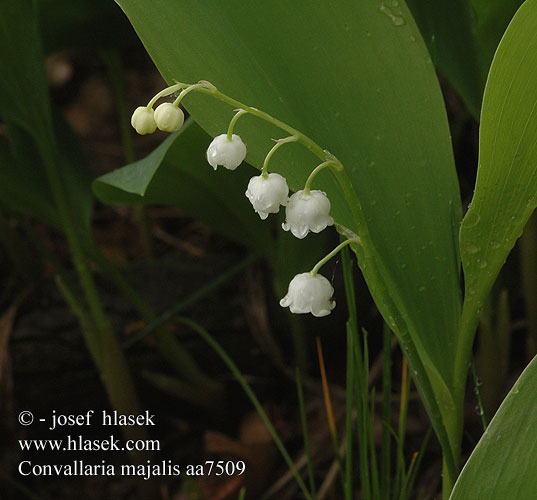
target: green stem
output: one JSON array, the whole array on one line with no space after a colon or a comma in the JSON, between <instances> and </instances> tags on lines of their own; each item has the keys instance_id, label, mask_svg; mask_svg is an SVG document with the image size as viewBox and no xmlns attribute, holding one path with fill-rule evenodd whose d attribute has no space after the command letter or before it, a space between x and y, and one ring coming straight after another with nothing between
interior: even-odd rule
<instances>
[{"instance_id":1,"label":"green stem","mask_svg":"<svg viewBox=\"0 0 537 500\"><path fill-rule=\"evenodd\" d=\"M182 83L178 83L164 89L158 93L148 102L147 107L148 109L152 108L157 101L161 98L173 94L179 90L189 86L190 85Z\"/></svg>"},{"instance_id":2,"label":"green stem","mask_svg":"<svg viewBox=\"0 0 537 500\"><path fill-rule=\"evenodd\" d=\"M260 402L245 378L236 365L223 349L217 341L211 336L209 332L193 321L187 318L178 318L178 320L188 326L202 337L216 352L228 367L235 377L251 401L273 439L300 488L304 497L308 500L313 500L313 499L293 461L286 449L277 432Z\"/></svg>"},{"instance_id":3,"label":"green stem","mask_svg":"<svg viewBox=\"0 0 537 500\"><path fill-rule=\"evenodd\" d=\"M310 191L311 185L314 179L320 171L329 166L333 166L340 170L342 167L340 163L333 160L329 160L322 163L315 168L310 174L306 181L303 191L305 195L309 195Z\"/></svg>"},{"instance_id":4,"label":"green stem","mask_svg":"<svg viewBox=\"0 0 537 500\"><path fill-rule=\"evenodd\" d=\"M478 404L479 413L481 417L482 427L483 425L483 431L485 431L487 427L485 412L481 395L480 387L480 383L477 375L475 363L472 357L471 364L472 374L474 385L474 389L476 396Z\"/></svg>"},{"instance_id":5,"label":"green stem","mask_svg":"<svg viewBox=\"0 0 537 500\"><path fill-rule=\"evenodd\" d=\"M353 496L352 449L353 451L353 427L354 393L356 381L356 374L355 351L354 344L358 336L358 325L356 307L355 290L352 269L352 263L348 249L344 248L342 252L342 260L344 280L349 317L346 330L347 335L346 400L346 442L345 465L345 483L344 488L345 496L345 500L352 500Z\"/></svg>"},{"instance_id":6,"label":"green stem","mask_svg":"<svg viewBox=\"0 0 537 500\"><path fill-rule=\"evenodd\" d=\"M246 114L248 114L248 111L241 109L240 108L235 114L229 124L227 134L227 139L228 141L232 141L232 137L235 125L240 117Z\"/></svg>"},{"instance_id":7,"label":"green stem","mask_svg":"<svg viewBox=\"0 0 537 500\"><path fill-rule=\"evenodd\" d=\"M307 460L307 466L310 489L313 498L316 498L316 493L315 478L313 470L313 463L309 435L303 392L302 383L300 375L300 370L297 366L296 371L296 380L299 403L300 414L301 420L305 451Z\"/></svg>"},{"instance_id":8,"label":"green stem","mask_svg":"<svg viewBox=\"0 0 537 500\"><path fill-rule=\"evenodd\" d=\"M283 145L288 143L297 141L297 136L290 136L285 138L277 140L275 145L271 149L266 156L263 165L262 170L262 174L264 178L268 178L268 165L272 157L277 150Z\"/></svg>"},{"instance_id":9,"label":"green stem","mask_svg":"<svg viewBox=\"0 0 537 500\"><path fill-rule=\"evenodd\" d=\"M391 419L391 399L392 401L391 393L392 389L391 378L392 355L391 338L391 331L388 325L384 322L383 331L383 368L382 385L383 407L382 446L381 444L381 500L389 500L390 490L391 458L391 437L390 433Z\"/></svg>"},{"instance_id":10,"label":"green stem","mask_svg":"<svg viewBox=\"0 0 537 500\"><path fill-rule=\"evenodd\" d=\"M91 273L86 261L80 237L71 213L65 188L58 168L57 153L53 131L47 127L44 134L38 136L37 145L45 166L54 199L71 252L73 260L91 315L95 328L93 332L87 332L87 341L93 358L100 372L101 378L106 389L112 406L122 413L138 413L140 406L125 358L111 324L103 309L98 292ZM132 435L136 432L126 428L125 435Z\"/></svg>"},{"instance_id":11,"label":"green stem","mask_svg":"<svg viewBox=\"0 0 537 500\"><path fill-rule=\"evenodd\" d=\"M198 92L212 96L232 106L237 109L241 109L246 111L250 114L266 121L287 132L292 136L295 136L297 141L303 145L314 154L322 160L337 160L328 152L322 149L317 143L298 130L262 111L256 108L248 106L235 99L228 96L219 91L213 86L206 82L192 85L181 83L176 84L182 88L187 87L186 90L191 87Z\"/></svg>"},{"instance_id":12,"label":"green stem","mask_svg":"<svg viewBox=\"0 0 537 500\"><path fill-rule=\"evenodd\" d=\"M180 314L187 308L226 282L258 259L260 255L252 254L235 266L223 273L208 284L192 294L184 300L157 317L145 328L141 332L124 343L124 348L129 348L147 336L152 334L158 329L164 326Z\"/></svg>"},{"instance_id":13,"label":"green stem","mask_svg":"<svg viewBox=\"0 0 537 500\"><path fill-rule=\"evenodd\" d=\"M179 106L184 97L194 90L198 90L202 88L206 88L204 83L198 83L196 84L190 85L186 88L183 89L173 103L174 106Z\"/></svg>"},{"instance_id":14,"label":"green stem","mask_svg":"<svg viewBox=\"0 0 537 500\"><path fill-rule=\"evenodd\" d=\"M207 399L211 399L213 394L219 389L219 385L210 377L202 371L200 367L185 348L164 328L165 324L157 325L148 333L154 333L156 338L158 348L161 353L181 375L199 391L203 392L207 397ZM140 296L128 282L120 271L93 245L88 245L85 250L97 264L104 275L115 284L117 288L129 301L148 325L158 324L159 319L153 310ZM128 348L141 337L134 337L128 342L123 347ZM187 299L187 305L192 304L197 299L201 298L203 294L197 293L192 301ZM237 271L243 268L236 267L224 274L229 279L231 271ZM222 284L221 280L216 284Z\"/></svg>"},{"instance_id":15,"label":"green stem","mask_svg":"<svg viewBox=\"0 0 537 500\"><path fill-rule=\"evenodd\" d=\"M339 252L341 250L346 246L352 243L359 243L361 238L357 237L358 238L347 239L341 243L336 247L327 255L316 264L310 273L312 276L316 276L320 268Z\"/></svg>"}]
</instances>

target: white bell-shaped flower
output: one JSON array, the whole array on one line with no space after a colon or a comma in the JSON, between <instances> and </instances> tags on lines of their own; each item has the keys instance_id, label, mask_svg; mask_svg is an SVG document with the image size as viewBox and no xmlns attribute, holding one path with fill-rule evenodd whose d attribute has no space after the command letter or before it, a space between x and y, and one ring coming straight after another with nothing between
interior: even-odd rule
<instances>
[{"instance_id":1,"label":"white bell-shaped flower","mask_svg":"<svg viewBox=\"0 0 537 500\"><path fill-rule=\"evenodd\" d=\"M139 106L134 112L131 118L131 124L138 134L143 135L149 134L155 132L157 126L155 120L154 114L154 110L145 106Z\"/></svg>"},{"instance_id":2,"label":"white bell-shaped flower","mask_svg":"<svg viewBox=\"0 0 537 500\"><path fill-rule=\"evenodd\" d=\"M331 207L330 201L324 192L317 190L313 190L308 193L301 190L291 196L286 207L286 222L282 224L283 229L287 231L291 231L294 236L300 239L304 238L310 231L318 233L334 223L333 219L329 214Z\"/></svg>"},{"instance_id":3,"label":"white bell-shaped flower","mask_svg":"<svg viewBox=\"0 0 537 500\"><path fill-rule=\"evenodd\" d=\"M319 274L313 275L309 271L295 276L290 282L287 295L279 302L282 307L289 307L291 312L296 314L311 313L317 317L322 317L330 314L336 304L332 297L333 297L334 290L328 279Z\"/></svg>"},{"instance_id":4,"label":"white bell-shaped flower","mask_svg":"<svg viewBox=\"0 0 537 500\"><path fill-rule=\"evenodd\" d=\"M285 178L276 173L270 173L266 178L262 174L250 179L247 190L245 194L262 220L266 219L270 213L277 213L281 205L287 205L289 189Z\"/></svg>"},{"instance_id":5,"label":"white bell-shaped flower","mask_svg":"<svg viewBox=\"0 0 537 500\"><path fill-rule=\"evenodd\" d=\"M242 162L247 154L246 146L238 135L232 133L232 140L228 140L227 134L221 134L213 139L207 150L207 159L210 165L216 170L217 166L221 165L230 170L235 170Z\"/></svg>"},{"instance_id":6,"label":"white bell-shaped flower","mask_svg":"<svg viewBox=\"0 0 537 500\"><path fill-rule=\"evenodd\" d=\"M183 111L172 103L166 102L159 105L154 112L154 119L158 128L163 131L168 132L174 132L180 129L184 122L184 115Z\"/></svg>"}]
</instances>

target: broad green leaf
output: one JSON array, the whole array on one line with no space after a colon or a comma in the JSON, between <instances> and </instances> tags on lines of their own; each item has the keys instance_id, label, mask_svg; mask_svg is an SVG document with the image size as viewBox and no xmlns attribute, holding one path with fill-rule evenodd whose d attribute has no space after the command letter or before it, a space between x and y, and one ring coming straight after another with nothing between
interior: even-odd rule
<instances>
[{"instance_id":1,"label":"broad green leaf","mask_svg":"<svg viewBox=\"0 0 537 500\"><path fill-rule=\"evenodd\" d=\"M4 208L10 209L18 212L39 217L44 221L59 228L59 221L57 212L50 199L46 179L39 179L34 176L32 170L27 163L18 161L16 157L11 154L8 141L0 141L0 202Z\"/></svg>"},{"instance_id":2,"label":"broad green leaf","mask_svg":"<svg viewBox=\"0 0 537 500\"><path fill-rule=\"evenodd\" d=\"M360 264L377 305L408 350L420 353L414 361L423 363L447 412L452 410L448 387L451 378L460 305L458 255L453 228L461 218L460 201L444 107L435 72L423 40L403 0L394 8L375 2L333 1L319 2L271 0L267 2L213 1L197 2L118 0L167 82L209 80L228 95L263 110L303 132L337 156L344 165L352 186L344 192L327 171L320 174L313 186L329 193L336 221L353 232L360 230L363 243ZM300 189L317 160L296 143L280 149L271 162L271 169L287 177L291 189ZM207 96L191 93L183 101L197 122L213 136L224 131L232 114L230 107ZM271 144L270 138L282 137L284 133L250 116L240 119L236 129L248 145L247 161L259 168ZM423 377L423 367L415 366L416 374ZM435 404L428 396L425 404Z\"/></svg>"},{"instance_id":3,"label":"broad green leaf","mask_svg":"<svg viewBox=\"0 0 537 500\"><path fill-rule=\"evenodd\" d=\"M486 86L481 116L479 164L475 192L471 205L463 221L460 234L462 260L465 274L465 286L466 290L464 320L468 325L477 324L477 319L486 298L501 268L537 204L537 29L537 0L527 0L512 20L496 52Z\"/></svg>"},{"instance_id":4,"label":"broad green leaf","mask_svg":"<svg viewBox=\"0 0 537 500\"><path fill-rule=\"evenodd\" d=\"M489 59L491 60L506 28L515 13L524 0L470 0L475 13L476 22L476 26L475 30L481 41Z\"/></svg>"},{"instance_id":5,"label":"broad green leaf","mask_svg":"<svg viewBox=\"0 0 537 500\"><path fill-rule=\"evenodd\" d=\"M459 477L449 500L475 500L479 499L494 500L529 500L536 497L537 487L537 420L537 356L526 368L509 393L497 412L471 455Z\"/></svg>"},{"instance_id":6,"label":"broad green leaf","mask_svg":"<svg viewBox=\"0 0 537 500\"><path fill-rule=\"evenodd\" d=\"M66 187L67 199L71 211L81 232L88 232L92 203L89 178L75 137L62 118L51 113L44 67L44 60L38 31L36 5L30 0L0 0L0 75L0 114L6 123L11 144L10 148L14 163L1 165L0 177L5 181L1 191L9 191L2 199L9 208L31 214L57 226L60 222L43 159L45 154L53 160Z\"/></svg>"},{"instance_id":7,"label":"broad green leaf","mask_svg":"<svg viewBox=\"0 0 537 500\"><path fill-rule=\"evenodd\" d=\"M94 192L104 202L118 204L165 204L178 206L191 216L203 221L212 228L235 240L266 253L272 246L269 225L263 224L253 210L245 194L249 179L258 173L245 164L235 172L230 172L223 168L214 171L207 162L204 154L211 139L194 121L189 120L180 131L170 136L147 157L132 164L98 178L93 185Z\"/></svg>"},{"instance_id":8,"label":"broad green leaf","mask_svg":"<svg viewBox=\"0 0 537 500\"><path fill-rule=\"evenodd\" d=\"M452 0L448 2L444 0L408 0L407 2L414 16L429 50L434 63L442 74L447 78L462 97L469 110L474 116L478 117L487 73L489 64L489 60L484 51L481 43L475 32L474 25L475 17L469 0Z\"/></svg>"},{"instance_id":9,"label":"broad green leaf","mask_svg":"<svg viewBox=\"0 0 537 500\"><path fill-rule=\"evenodd\" d=\"M37 141L46 136L52 128L52 121L48 96L43 55L38 30L35 8L33 0L0 0L0 68L0 115L16 123L32 135Z\"/></svg>"}]
</instances>

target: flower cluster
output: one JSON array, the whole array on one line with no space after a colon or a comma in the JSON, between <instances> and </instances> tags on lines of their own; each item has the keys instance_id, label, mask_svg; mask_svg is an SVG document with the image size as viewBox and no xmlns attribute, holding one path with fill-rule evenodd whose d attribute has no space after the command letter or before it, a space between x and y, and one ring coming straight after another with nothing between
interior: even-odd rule
<instances>
[{"instance_id":1,"label":"flower cluster","mask_svg":"<svg viewBox=\"0 0 537 500\"><path fill-rule=\"evenodd\" d=\"M152 107L139 106L134 112L131 119L131 124L140 135L144 135L152 133L157 129L167 132L174 132L180 129L184 122L184 113L179 107L171 103L167 102L160 105L154 111Z\"/></svg>"},{"instance_id":2,"label":"flower cluster","mask_svg":"<svg viewBox=\"0 0 537 500\"><path fill-rule=\"evenodd\" d=\"M297 142L311 141L298 132L286 138L279 139L266 156L261 174L250 179L245 194L260 218L264 220L271 214L278 213L281 206L285 206L285 221L281 227L301 240L310 232L318 233L335 223L330 215L331 203L325 192L310 189L313 180L320 170L327 167L342 168L341 162L327 152L323 162L313 170L305 183L304 189L298 191L289 197L289 189L286 179L278 173L269 173L268 169L269 161L278 148L289 142ZM179 105L183 97L190 92L196 90L215 95L224 101L226 97L208 82L201 81L197 84L189 85L179 83L161 91L145 106L137 107L132 116L131 123L138 133L143 135L153 133L157 129L168 132L174 132L180 129L184 122L184 114ZM332 297L334 290L329 281L318 273L319 268L330 258L345 245L355 240L347 240L316 265L312 271L296 275L290 283L288 293L280 302L281 307L289 307L292 313L310 313L317 317L327 316L335 308L335 302ZM206 152L207 161L216 170L219 165L229 170L234 170L246 159L247 147L239 135L233 133L234 127L238 119L245 114L253 114L269 121L273 120L270 116L255 109L244 106L236 112L229 125L227 132L219 135L212 140ZM153 105L161 97L169 95L181 90L174 103L168 102L161 104L154 110Z\"/></svg>"}]
</instances>

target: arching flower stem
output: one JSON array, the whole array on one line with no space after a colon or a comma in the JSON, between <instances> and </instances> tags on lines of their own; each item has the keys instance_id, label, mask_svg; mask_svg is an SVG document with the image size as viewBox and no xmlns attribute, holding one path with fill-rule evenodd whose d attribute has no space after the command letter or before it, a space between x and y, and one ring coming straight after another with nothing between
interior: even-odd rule
<instances>
[{"instance_id":1,"label":"arching flower stem","mask_svg":"<svg viewBox=\"0 0 537 500\"><path fill-rule=\"evenodd\" d=\"M314 179L321 170L327 167L331 166L338 167L337 170L341 170L341 164L336 160L331 159L324 162L317 166L310 174L305 184L303 191L305 195L308 195L310 192L311 185Z\"/></svg>"},{"instance_id":2,"label":"arching flower stem","mask_svg":"<svg viewBox=\"0 0 537 500\"><path fill-rule=\"evenodd\" d=\"M240 117L244 115L249 113L248 111L243 109L239 109L233 117L229 124L227 134L227 140L230 141L232 140L233 131L236 123Z\"/></svg>"},{"instance_id":3,"label":"arching flower stem","mask_svg":"<svg viewBox=\"0 0 537 500\"><path fill-rule=\"evenodd\" d=\"M347 239L341 243L336 247L327 255L316 264L310 273L312 276L316 276L320 268L339 252L343 248L348 245L352 243L360 243L360 239L358 236L357 238Z\"/></svg>"},{"instance_id":4,"label":"arching flower stem","mask_svg":"<svg viewBox=\"0 0 537 500\"><path fill-rule=\"evenodd\" d=\"M285 131L291 136L295 136L297 141L303 145L320 159L323 161L333 160L339 163L335 157L330 153L322 148L310 138L301 132L285 123L262 111L256 108L248 106L224 94L208 82L202 81L197 84L189 85L178 82L179 88L194 87L191 89L204 94L210 95L234 107L234 108L243 110Z\"/></svg>"},{"instance_id":5,"label":"arching flower stem","mask_svg":"<svg viewBox=\"0 0 537 500\"><path fill-rule=\"evenodd\" d=\"M295 136L291 136L277 140L275 145L271 149L266 156L263 164L262 171L262 175L264 179L268 178L268 165L270 160L276 151L283 145L290 142L295 142L299 139Z\"/></svg>"},{"instance_id":6,"label":"arching flower stem","mask_svg":"<svg viewBox=\"0 0 537 500\"><path fill-rule=\"evenodd\" d=\"M203 82L198 82L200 83L190 85L183 89L173 103L174 106L179 106L179 105L184 97L189 93L195 90L198 90L202 88L206 88L206 84ZM185 84L180 84L183 85Z\"/></svg>"},{"instance_id":7,"label":"arching flower stem","mask_svg":"<svg viewBox=\"0 0 537 500\"><path fill-rule=\"evenodd\" d=\"M161 98L172 94L190 85L182 83L178 83L166 88L159 92L151 99L147 105L148 109L152 108L157 101Z\"/></svg>"},{"instance_id":8,"label":"arching flower stem","mask_svg":"<svg viewBox=\"0 0 537 500\"><path fill-rule=\"evenodd\" d=\"M327 150L323 150L320 146L307 136L298 130L262 111L256 108L248 106L222 93L213 85L209 82L205 81L201 81L195 84L189 84L181 82L177 82L173 85L164 89L155 95L148 103L147 108L152 108L158 99L172 94L180 90L182 91L173 103L176 107L188 93L194 91L210 95L236 108L238 111L231 121L228 130L228 139L232 134L234 126L239 117L245 114L251 114L287 132L290 136L294 137L294 141L298 142L304 146L324 162L328 162L338 171L343 169L343 166L339 160Z\"/></svg>"}]
</instances>

